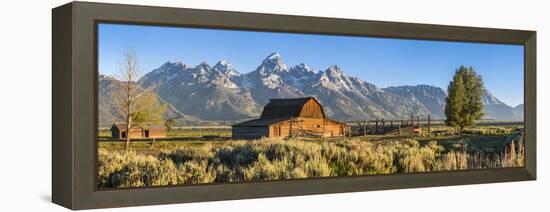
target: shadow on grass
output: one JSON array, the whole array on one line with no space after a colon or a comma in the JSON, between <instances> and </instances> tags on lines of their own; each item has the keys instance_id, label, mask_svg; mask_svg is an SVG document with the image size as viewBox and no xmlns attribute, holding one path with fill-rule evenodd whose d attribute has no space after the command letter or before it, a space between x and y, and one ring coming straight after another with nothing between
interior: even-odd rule
<instances>
[{"instance_id":1,"label":"shadow on grass","mask_svg":"<svg viewBox=\"0 0 550 212\"><path fill-rule=\"evenodd\" d=\"M178 141L176 142L183 141L181 142L190 141L220 141L231 140L231 137L208 136L203 136L201 137L176 137L156 138L154 139L156 142L163 141ZM98 137L98 141L103 142L125 142L125 140L123 139L114 139L102 137ZM141 142L151 142L154 140L150 138L142 139L144 138L131 138L132 142L136 141Z\"/></svg>"}]
</instances>

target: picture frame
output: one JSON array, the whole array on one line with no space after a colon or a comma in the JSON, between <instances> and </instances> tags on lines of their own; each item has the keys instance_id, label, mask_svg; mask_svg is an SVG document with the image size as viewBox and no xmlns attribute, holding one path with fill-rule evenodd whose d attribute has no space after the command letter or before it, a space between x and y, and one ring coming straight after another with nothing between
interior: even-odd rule
<instances>
[{"instance_id":1,"label":"picture frame","mask_svg":"<svg viewBox=\"0 0 550 212\"><path fill-rule=\"evenodd\" d=\"M71 209L85 209L209 201L350 192L442 186L520 181L536 180L536 31L531 31L392 22L251 13L160 7L84 2L73 2L53 9L52 16L52 202ZM97 29L98 23L115 23L243 30L377 37L507 44L524 45L525 159L524 167L422 173L322 178L257 182L213 184L101 190L97 189L97 105Z\"/></svg>"}]
</instances>

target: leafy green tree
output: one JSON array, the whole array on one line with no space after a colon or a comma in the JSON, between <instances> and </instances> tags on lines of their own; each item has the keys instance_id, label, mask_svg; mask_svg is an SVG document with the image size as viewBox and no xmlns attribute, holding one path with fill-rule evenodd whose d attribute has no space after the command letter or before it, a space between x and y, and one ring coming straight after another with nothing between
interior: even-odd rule
<instances>
[{"instance_id":1,"label":"leafy green tree","mask_svg":"<svg viewBox=\"0 0 550 212\"><path fill-rule=\"evenodd\" d=\"M148 90L144 90L140 97L136 100L137 102L136 106L138 106L135 111L132 115L133 117L134 125L140 127L151 124L163 124L164 118L163 120L163 115L166 109L166 105L163 105L159 100L158 95Z\"/></svg>"},{"instance_id":2,"label":"leafy green tree","mask_svg":"<svg viewBox=\"0 0 550 212\"><path fill-rule=\"evenodd\" d=\"M445 111L446 119L446 124L460 129L461 130L467 126L472 126L476 120L479 120L483 115L483 106L482 97L484 88L482 79L480 75L478 75L472 67L461 66L460 68L456 70L455 74L447 89L448 95L446 99Z\"/></svg>"},{"instance_id":3,"label":"leafy green tree","mask_svg":"<svg viewBox=\"0 0 550 212\"><path fill-rule=\"evenodd\" d=\"M154 92L140 87L137 82L141 78L141 74L138 61L137 55L134 50L128 49L123 54L123 58L120 62L119 69L119 75L117 79L122 82L120 87L113 92L114 98L120 117L120 121L126 125L127 134L125 144L125 149L128 150L130 146L130 134L131 130L147 124L151 124L155 123L162 124L163 118L162 116L166 108L159 102L158 97Z\"/></svg>"}]
</instances>

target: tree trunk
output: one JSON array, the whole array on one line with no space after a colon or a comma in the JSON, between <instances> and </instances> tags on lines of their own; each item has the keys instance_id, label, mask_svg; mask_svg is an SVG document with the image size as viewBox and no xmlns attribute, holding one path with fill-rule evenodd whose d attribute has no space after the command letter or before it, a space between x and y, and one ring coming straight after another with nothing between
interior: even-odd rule
<instances>
[{"instance_id":1,"label":"tree trunk","mask_svg":"<svg viewBox=\"0 0 550 212\"><path fill-rule=\"evenodd\" d=\"M150 149L153 149L155 144L155 138L153 138Z\"/></svg>"},{"instance_id":2,"label":"tree trunk","mask_svg":"<svg viewBox=\"0 0 550 212\"><path fill-rule=\"evenodd\" d=\"M128 110L127 123L127 127L126 131L127 131L125 146L125 151L127 152L129 150L130 146L130 135L132 124L131 114L131 110L129 108Z\"/></svg>"},{"instance_id":3,"label":"tree trunk","mask_svg":"<svg viewBox=\"0 0 550 212\"><path fill-rule=\"evenodd\" d=\"M125 150L128 151L130 147L130 128L128 127L127 129L125 145Z\"/></svg>"}]
</instances>

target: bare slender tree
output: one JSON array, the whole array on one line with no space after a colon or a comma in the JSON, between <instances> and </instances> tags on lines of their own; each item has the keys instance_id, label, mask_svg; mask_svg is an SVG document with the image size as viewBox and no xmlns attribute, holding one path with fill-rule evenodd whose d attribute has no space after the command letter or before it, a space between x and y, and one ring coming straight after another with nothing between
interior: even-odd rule
<instances>
[{"instance_id":1,"label":"bare slender tree","mask_svg":"<svg viewBox=\"0 0 550 212\"><path fill-rule=\"evenodd\" d=\"M120 119L126 126L125 150L130 149L131 131L146 123L161 123L165 107L160 104L156 95L149 90L141 88L138 83L138 81L142 76L140 70L137 56L135 50L129 49L123 53L123 57L119 65L119 74L117 77L121 83L121 87L114 92L114 100L118 109Z\"/></svg>"}]
</instances>

